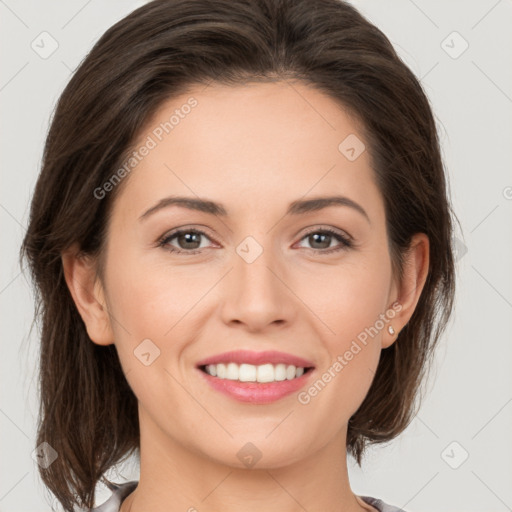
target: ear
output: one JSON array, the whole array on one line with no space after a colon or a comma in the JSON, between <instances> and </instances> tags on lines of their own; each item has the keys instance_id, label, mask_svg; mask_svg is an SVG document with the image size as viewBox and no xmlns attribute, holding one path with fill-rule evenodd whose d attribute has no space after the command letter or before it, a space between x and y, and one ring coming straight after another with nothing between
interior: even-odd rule
<instances>
[{"instance_id":1,"label":"ear","mask_svg":"<svg viewBox=\"0 0 512 512\"><path fill-rule=\"evenodd\" d=\"M407 323L413 314L427 278L429 269L429 241L428 236L424 233L416 233L412 238L409 249L404 256L404 269L402 283L395 283L390 298L393 305L392 309L396 312L394 318L390 320L384 331L382 342L382 348L386 348L392 345L396 340L400 331ZM391 334L387 331L390 324L396 333Z\"/></svg>"},{"instance_id":2,"label":"ear","mask_svg":"<svg viewBox=\"0 0 512 512\"><path fill-rule=\"evenodd\" d=\"M85 324L88 335L93 342L99 345L108 345L114 343L114 338L102 284L97 274L95 262L90 256L81 254L76 245L61 254L62 263L66 282L79 313Z\"/></svg>"}]
</instances>

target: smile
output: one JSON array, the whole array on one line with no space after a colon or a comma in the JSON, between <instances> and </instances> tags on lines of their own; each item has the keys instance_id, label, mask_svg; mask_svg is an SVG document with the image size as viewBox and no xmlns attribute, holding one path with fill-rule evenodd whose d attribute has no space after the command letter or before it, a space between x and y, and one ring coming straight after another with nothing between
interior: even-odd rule
<instances>
[{"instance_id":1,"label":"smile","mask_svg":"<svg viewBox=\"0 0 512 512\"><path fill-rule=\"evenodd\" d=\"M231 362L226 364L222 363L203 366L201 369L211 376L220 379L232 380L242 382L256 382L261 383L276 382L295 379L301 377L310 368L298 367L293 365L277 364L265 364L256 366L251 364L239 364Z\"/></svg>"},{"instance_id":2,"label":"smile","mask_svg":"<svg viewBox=\"0 0 512 512\"><path fill-rule=\"evenodd\" d=\"M281 399L293 393L297 392L308 383L315 368L311 361L295 355L274 351L256 352L245 350L238 350L213 356L199 362L196 367L203 379L213 390L238 401L254 404L267 404Z\"/></svg>"}]
</instances>

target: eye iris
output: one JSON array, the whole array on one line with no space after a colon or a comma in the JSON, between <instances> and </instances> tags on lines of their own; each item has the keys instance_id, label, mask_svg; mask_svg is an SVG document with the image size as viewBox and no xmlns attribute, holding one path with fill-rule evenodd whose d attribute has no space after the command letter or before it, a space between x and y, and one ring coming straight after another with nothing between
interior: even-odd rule
<instances>
[{"instance_id":1,"label":"eye iris","mask_svg":"<svg viewBox=\"0 0 512 512\"><path fill-rule=\"evenodd\" d=\"M313 241L312 246L315 248L328 248L330 244L330 239L332 235L324 233L316 233L309 236L310 242L310 244L312 239ZM314 243L320 243L321 247L315 247ZM329 239L327 245L325 245L325 238ZM323 238L323 243L322 241L318 242L318 238Z\"/></svg>"},{"instance_id":2,"label":"eye iris","mask_svg":"<svg viewBox=\"0 0 512 512\"><path fill-rule=\"evenodd\" d=\"M200 244L200 238L201 234L193 232L185 232L187 233L182 233L178 235L177 239L179 244L181 248L188 249L194 249L199 248ZM182 243L184 240L185 246L184 247ZM186 245L186 244L191 244L194 246Z\"/></svg>"}]
</instances>

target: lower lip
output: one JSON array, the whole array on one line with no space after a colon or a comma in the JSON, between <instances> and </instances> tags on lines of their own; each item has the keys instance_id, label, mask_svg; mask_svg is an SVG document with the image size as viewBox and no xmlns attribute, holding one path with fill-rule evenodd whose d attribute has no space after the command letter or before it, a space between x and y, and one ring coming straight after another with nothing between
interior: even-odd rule
<instances>
[{"instance_id":1,"label":"lower lip","mask_svg":"<svg viewBox=\"0 0 512 512\"><path fill-rule=\"evenodd\" d=\"M222 379L212 376L198 368L198 370L213 389L242 402L247 402L255 404L265 404L274 402L301 389L314 371L312 368L300 377L289 380L269 382L270 383L246 382L241 382L236 380Z\"/></svg>"}]
</instances>

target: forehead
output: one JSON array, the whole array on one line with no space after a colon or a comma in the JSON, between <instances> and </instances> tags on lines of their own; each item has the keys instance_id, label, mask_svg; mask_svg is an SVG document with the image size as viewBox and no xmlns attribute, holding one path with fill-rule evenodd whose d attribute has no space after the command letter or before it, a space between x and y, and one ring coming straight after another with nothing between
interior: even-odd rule
<instances>
[{"instance_id":1,"label":"forehead","mask_svg":"<svg viewBox=\"0 0 512 512\"><path fill-rule=\"evenodd\" d=\"M163 103L141 131L133 145L134 150L144 154L131 172L122 195L131 209L146 206L167 194L198 196L230 203L233 209L278 204L280 209L304 195L321 195L337 193L348 195L375 214L382 205L374 180L368 151L364 151L355 159L346 157L347 141L359 153L365 143L358 121L350 116L337 102L322 92L300 82L276 82L272 83L253 83L236 86L213 85L209 86L199 85Z\"/></svg>"}]
</instances>

